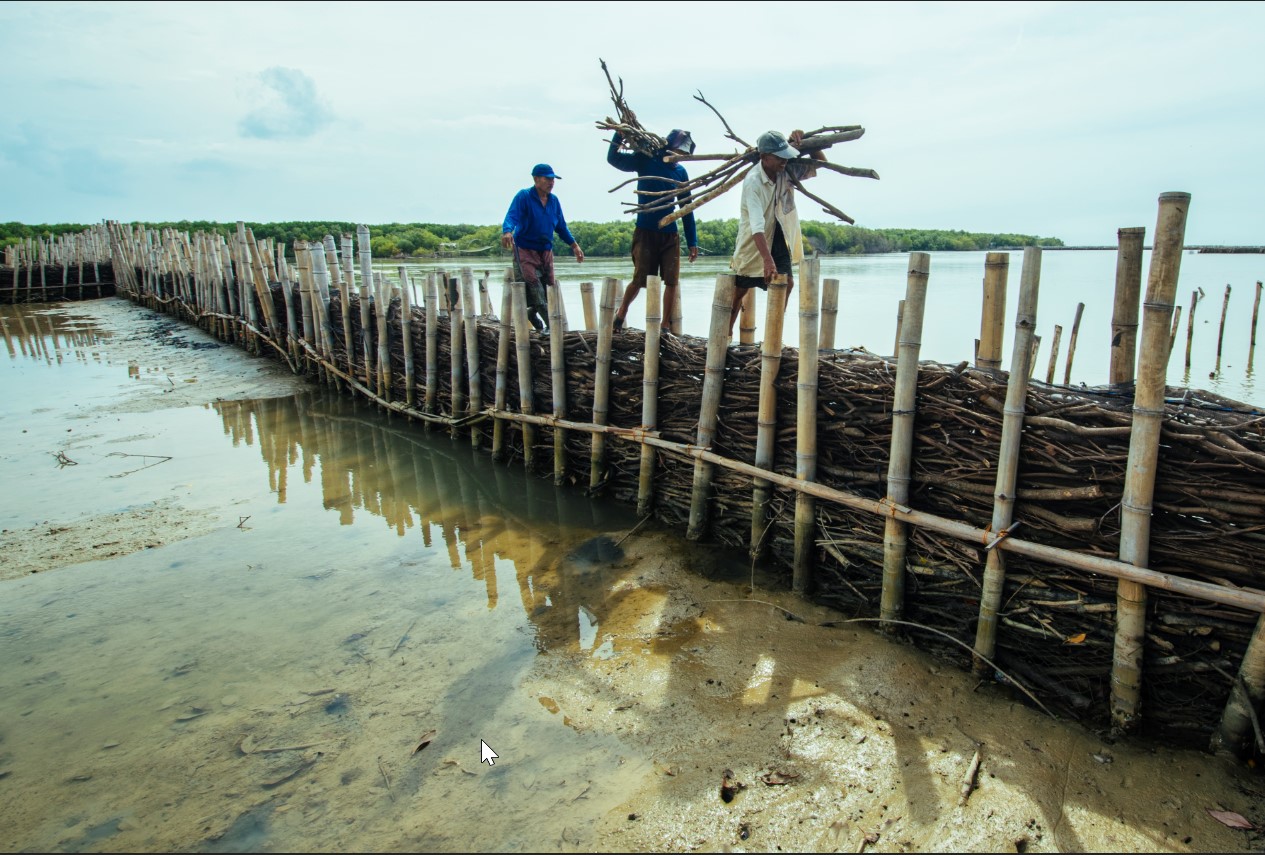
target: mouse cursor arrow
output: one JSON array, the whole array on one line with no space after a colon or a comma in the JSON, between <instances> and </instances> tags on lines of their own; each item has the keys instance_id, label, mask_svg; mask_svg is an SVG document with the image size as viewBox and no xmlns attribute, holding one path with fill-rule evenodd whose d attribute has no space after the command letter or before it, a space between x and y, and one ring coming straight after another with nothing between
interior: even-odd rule
<instances>
[{"instance_id":1,"label":"mouse cursor arrow","mask_svg":"<svg viewBox=\"0 0 1265 855\"><path fill-rule=\"evenodd\" d=\"M485 762L490 766L494 766L498 756L493 750L485 741L481 740L481 762Z\"/></svg>"}]
</instances>

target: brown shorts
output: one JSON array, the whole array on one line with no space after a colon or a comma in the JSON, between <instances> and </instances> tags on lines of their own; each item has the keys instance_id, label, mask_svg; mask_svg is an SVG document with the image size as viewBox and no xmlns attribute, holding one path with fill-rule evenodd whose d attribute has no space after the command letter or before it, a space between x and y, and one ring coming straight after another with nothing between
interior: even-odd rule
<instances>
[{"instance_id":1,"label":"brown shorts","mask_svg":"<svg viewBox=\"0 0 1265 855\"><path fill-rule=\"evenodd\" d=\"M630 285L640 288L645 286L647 275L657 275L662 279L665 286L675 286L679 284L680 270L680 233L666 233L635 228L632 241L631 254L634 264L634 274Z\"/></svg>"}]
</instances>

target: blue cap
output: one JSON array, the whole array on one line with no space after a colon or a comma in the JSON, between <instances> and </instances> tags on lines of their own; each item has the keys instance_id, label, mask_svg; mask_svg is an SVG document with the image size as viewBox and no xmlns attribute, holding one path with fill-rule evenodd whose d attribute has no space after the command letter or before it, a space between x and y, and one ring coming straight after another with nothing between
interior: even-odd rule
<instances>
[{"instance_id":1,"label":"blue cap","mask_svg":"<svg viewBox=\"0 0 1265 855\"><path fill-rule=\"evenodd\" d=\"M535 177L560 178L561 176L556 175L550 165L544 163L540 163L533 167L531 175Z\"/></svg>"}]
</instances>

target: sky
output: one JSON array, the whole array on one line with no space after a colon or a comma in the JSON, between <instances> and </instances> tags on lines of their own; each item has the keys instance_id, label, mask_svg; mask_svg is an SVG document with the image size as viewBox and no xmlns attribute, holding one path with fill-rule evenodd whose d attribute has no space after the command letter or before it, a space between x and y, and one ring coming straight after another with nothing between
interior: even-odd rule
<instances>
[{"instance_id":1,"label":"sky","mask_svg":"<svg viewBox=\"0 0 1265 855\"><path fill-rule=\"evenodd\" d=\"M831 162L878 171L879 181L824 173L809 188L867 228L953 229L1057 237L1072 245L1114 246L1120 227L1155 227L1160 193L1190 192L1187 244L1265 245L1265 66L1260 59L1265 3L498 3L244 3L0 2L0 220L39 224L192 220L497 223L536 162L549 162L561 177L555 188L568 221L625 221L633 190L605 160L608 136L595 125L615 113L599 60L606 61L643 125L663 136L672 128L690 129L701 153L735 151L716 115L694 97L700 92L748 142L764 131L861 124L866 134L826 152ZM738 216L736 189L699 208L701 219ZM801 199L801 218L837 222L808 199Z\"/></svg>"}]
</instances>

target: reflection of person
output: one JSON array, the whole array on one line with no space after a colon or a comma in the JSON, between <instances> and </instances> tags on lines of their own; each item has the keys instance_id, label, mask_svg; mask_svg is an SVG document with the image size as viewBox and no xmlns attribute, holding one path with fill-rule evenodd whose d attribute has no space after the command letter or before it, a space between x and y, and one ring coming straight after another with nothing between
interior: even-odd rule
<instances>
[{"instance_id":1,"label":"reflection of person","mask_svg":"<svg viewBox=\"0 0 1265 855\"><path fill-rule=\"evenodd\" d=\"M802 240L791 177L801 180L815 176L816 168L810 161L793 160L800 153L792 146L802 139L802 131L794 130L789 141L778 131L769 131L758 137L759 166L751 170L743 181L737 242L731 266L736 278L730 323L730 337L744 297L751 287L767 288L774 275L783 274L787 277L786 299L788 304L793 285L792 266L803 260ZM810 153L813 160L826 160L820 149Z\"/></svg>"},{"instance_id":2,"label":"reflection of person","mask_svg":"<svg viewBox=\"0 0 1265 855\"><path fill-rule=\"evenodd\" d=\"M502 245L507 249L514 248L515 277L526 284L528 319L538 331L548 331L548 318L546 288L557 284L554 270L553 237L555 233L571 248L577 262L584 262L584 253L568 228L559 201L552 191L557 176L549 165L541 163L532 168L533 186L520 190L512 200L503 222Z\"/></svg>"},{"instance_id":3,"label":"reflection of person","mask_svg":"<svg viewBox=\"0 0 1265 855\"><path fill-rule=\"evenodd\" d=\"M661 329L668 331L678 290L680 273L680 239L675 221L661 228L658 224L660 219L670 214L677 205L684 207L691 199L687 189L678 195L674 204L656 211L645 211L638 213L633 235L631 253L634 264L634 273L615 315L613 328L620 329L624 326L628 310L650 275L660 275L664 285ZM675 129L668 134L665 147L652 156L636 151L620 152L621 135L617 131L611 141L607 161L618 170L638 173L637 191L661 192L683 185L689 178L686 170L681 164L665 161L667 154L691 154L695 145L687 131ZM682 216L690 263L697 259L698 251L695 219L692 212ZM638 205L667 198L639 193L637 197Z\"/></svg>"}]
</instances>

